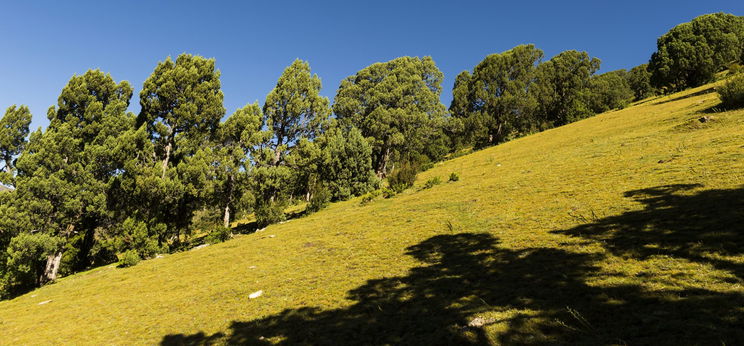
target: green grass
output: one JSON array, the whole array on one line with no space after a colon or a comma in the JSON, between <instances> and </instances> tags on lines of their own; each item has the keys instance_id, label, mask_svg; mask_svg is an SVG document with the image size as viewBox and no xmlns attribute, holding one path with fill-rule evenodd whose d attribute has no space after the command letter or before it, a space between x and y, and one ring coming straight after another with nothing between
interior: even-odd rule
<instances>
[{"instance_id":1,"label":"green grass","mask_svg":"<svg viewBox=\"0 0 744 346\"><path fill-rule=\"evenodd\" d=\"M211 343L412 344L740 344L744 341L744 110L712 113L719 101L711 85L645 102L444 162L419 175L416 187L390 199L378 199L360 206L361 198L334 204L320 212L212 246L142 262L131 268L108 266L61 279L56 283L0 304L0 344L68 343L73 344L206 344ZM429 179L448 176L455 171L461 179L421 189ZM248 294L263 289L263 296L249 300ZM713 120L699 122L704 115Z\"/></svg>"}]
</instances>

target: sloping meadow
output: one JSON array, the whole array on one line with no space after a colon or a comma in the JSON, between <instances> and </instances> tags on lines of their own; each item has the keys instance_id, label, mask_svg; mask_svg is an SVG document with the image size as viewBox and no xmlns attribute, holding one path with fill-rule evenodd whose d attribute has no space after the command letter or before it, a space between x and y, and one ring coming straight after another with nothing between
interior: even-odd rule
<instances>
[{"instance_id":1,"label":"sloping meadow","mask_svg":"<svg viewBox=\"0 0 744 346\"><path fill-rule=\"evenodd\" d=\"M328 209L222 243L145 261L131 268L103 267L59 280L55 283L0 304L0 344L68 343L73 344L208 344L213 343L286 344L558 344L744 344L744 120L744 111L716 112L717 96L710 85L669 96L646 100L624 110L613 111L438 164L420 175L415 187L390 199L379 198L362 205L360 198L331 205ZM425 182L437 177L443 182L424 189ZM459 174L459 181L447 181L452 172Z\"/></svg>"}]
</instances>

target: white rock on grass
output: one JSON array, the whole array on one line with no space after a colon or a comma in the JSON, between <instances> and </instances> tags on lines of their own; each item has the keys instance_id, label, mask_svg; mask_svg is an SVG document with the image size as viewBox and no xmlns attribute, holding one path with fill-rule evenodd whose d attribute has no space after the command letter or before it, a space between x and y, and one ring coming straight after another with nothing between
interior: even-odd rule
<instances>
[{"instance_id":1,"label":"white rock on grass","mask_svg":"<svg viewBox=\"0 0 744 346\"><path fill-rule=\"evenodd\" d=\"M52 300L45 300L47 301L43 301L39 303L38 304L38 305L42 305L52 302Z\"/></svg>"},{"instance_id":2,"label":"white rock on grass","mask_svg":"<svg viewBox=\"0 0 744 346\"><path fill-rule=\"evenodd\" d=\"M263 293L263 291L261 290L254 292L249 295L249 299L254 299L260 297Z\"/></svg>"}]
</instances>

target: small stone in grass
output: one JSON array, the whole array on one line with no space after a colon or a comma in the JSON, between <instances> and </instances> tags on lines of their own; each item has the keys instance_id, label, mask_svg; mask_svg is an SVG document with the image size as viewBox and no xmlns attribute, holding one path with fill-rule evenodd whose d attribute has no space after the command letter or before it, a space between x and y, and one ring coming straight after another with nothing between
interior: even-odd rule
<instances>
[{"instance_id":1,"label":"small stone in grass","mask_svg":"<svg viewBox=\"0 0 744 346\"><path fill-rule=\"evenodd\" d=\"M52 300L45 300L47 301L43 301L39 303L38 304L38 305L42 305L52 302Z\"/></svg>"},{"instance_id":2,"label":"small stone in grass","mask_svg":"<svg viewBox=\"0 0 744 346\"><path fill-rule=\"evenodd\" d=\"M254 299L259 297L264 293L262 292L264 291L260 290L255 292L249 295L249 299Z\"/></svg>"}]
</instances>

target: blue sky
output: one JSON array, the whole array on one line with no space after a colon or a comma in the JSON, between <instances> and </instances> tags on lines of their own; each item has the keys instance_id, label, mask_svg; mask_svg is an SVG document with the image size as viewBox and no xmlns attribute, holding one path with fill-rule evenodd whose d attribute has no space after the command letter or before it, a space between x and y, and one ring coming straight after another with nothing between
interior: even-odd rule
<instances>
[{"instance_id":1,"label":"blue sky","mask_svg":"<svg viewBox=\"0 0 744 346\"><path fill-rule=\"evenodd\" d=\"M60 91L72 75L98 68L111 74L115 80L128 80L136 90L129 110L139 112L138 94L143 82L160 60L186 52L214 58L221 73L227 113L256 100L262 103L284 68L296 58L307 60L323 82L322 94L332 99L341 80L372 63L402 56L432 56L444 74L442 101L449 106L454 78L461 70L470 70L488 54L501 52L519 44L533 43L550 57L567 49L583 50L602 60L602 71L631 67L646 62L655 48L656 38L678 23L685 22L701 14L722 11L744 16L744 1L572 1L450 1L274 1L261 3L248 1L39 1L33 2L0 0L0 110L14 104L28 104L34 116L32 127L47 126L46 109L55 103Z\"/></svg>"}]
</instances>

